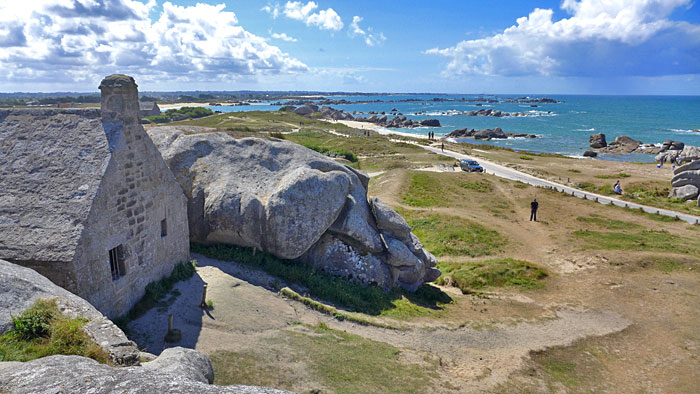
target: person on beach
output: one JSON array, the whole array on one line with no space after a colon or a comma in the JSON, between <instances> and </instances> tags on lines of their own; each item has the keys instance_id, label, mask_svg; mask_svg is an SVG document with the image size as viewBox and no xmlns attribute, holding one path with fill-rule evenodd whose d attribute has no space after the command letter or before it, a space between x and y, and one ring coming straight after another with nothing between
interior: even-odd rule
<instances>
[{"instance_id":1,"label":"person on beach","mask_svg":"<svg viewBox=\"0 0 700 394\"><path fill-rule=\"evenodd\" d=\"M535 197L531 203L531 210L530 221L537 221L536 216L539 204L538 203L536 199Z\"/></svg>"},{"instance_id":2,"label":"person on beach","mask_svg":"<svg viewBox=\"0 0 700 394\"><path fill-rule=\"evenodd\" d=\"M441 149L443 153L444 151L444 143L445 142L441 143Z\"/></svg>"},{"instance_id":3,"label":"person on beach","mask_svg":"<svg viewBox=\"0 0 700 394\"><path fill-rule=\"evenodd\" d=\"M619 180L617 180L617 181L613 186L614 193L621 195L622 193L621 185Z\"/></svg>"}]
</instances>

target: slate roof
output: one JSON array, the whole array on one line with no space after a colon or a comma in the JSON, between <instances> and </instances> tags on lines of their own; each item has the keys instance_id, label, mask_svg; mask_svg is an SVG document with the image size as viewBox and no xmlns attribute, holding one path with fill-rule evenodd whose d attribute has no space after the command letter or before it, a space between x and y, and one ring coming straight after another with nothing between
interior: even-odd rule
<instances>
[{"instance_id":1,"label":"slate roof","mask_svg":"<svg viewBox=\"0 0 700 394\"><path fill-rule=\"evenodd\" d=\"M0 258L12 260L37 261L72 261L94 198L111 156L99 109L15 109L0 111Z\"/></svg>"},{"instance_id":2,"label":"slate roof","mask_svg":"<svg viewBox=\"0 0 700 394\"><path fill-rule=\"evenodd\" d=\"M139 102L139 107L141 111L152 111L154 108L156 104L155 102Z\"/></svg>"}]
</instances>

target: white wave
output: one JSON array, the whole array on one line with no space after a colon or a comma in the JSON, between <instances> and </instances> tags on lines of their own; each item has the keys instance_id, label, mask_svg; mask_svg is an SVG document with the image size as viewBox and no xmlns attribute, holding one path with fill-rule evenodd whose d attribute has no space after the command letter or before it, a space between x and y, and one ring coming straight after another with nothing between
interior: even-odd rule
<instances>
[{"instance_id":1,"label":"white wave","mask_svg":"<svg viewBox=\"0 0 700 394\"><path fill-rule=\"evenodd\" d=\"M596 129L594 128L590 128L588 129L573 129L576 131L585 131L589 132L592 131L596 131Z\"/></svg>"},{"instance_id":2,"label":"white wave","mask_svg":"<svg viewBox=\"0 0 700 394\"><path fill-rule=\"evenodd\" d=\"M678 133L691 133L698 134L698 132L697 132L692 129L667 129L670 131Z\"/></svg>"}]
</instances>

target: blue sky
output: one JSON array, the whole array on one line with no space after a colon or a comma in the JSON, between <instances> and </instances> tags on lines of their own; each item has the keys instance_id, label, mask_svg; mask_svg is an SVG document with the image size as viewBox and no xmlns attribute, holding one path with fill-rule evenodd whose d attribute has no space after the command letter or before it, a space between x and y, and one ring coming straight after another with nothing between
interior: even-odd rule
<instances>
[{"instance_id":1,"label":"blue sky","mask_svg":"<svg viewBox=\"0 0 700 394\"><path fill-rule=\"evenodd\" d=\"M118 72L134 75L142 90L298 90L395 92L603 94L700 94L700 6L692 0L434 1L248 1L28 0L21 2L0 0L0 68L6 71L0 77L0 91L93 91L103 75Z\"/></svg>"}]
</instances>

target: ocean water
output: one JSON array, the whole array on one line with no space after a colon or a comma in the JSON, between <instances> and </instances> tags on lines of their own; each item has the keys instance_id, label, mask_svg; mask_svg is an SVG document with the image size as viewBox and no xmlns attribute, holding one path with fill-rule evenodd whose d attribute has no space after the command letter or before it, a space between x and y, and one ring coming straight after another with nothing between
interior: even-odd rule
<instances>
[{"instance_id":1,"label":"ocean water","mask_svg":"<svg viewBox=\"0 0 700 394\"><path fill-rule=\"evenodd\" d=\"M365 114L370 111L389 113L394 108L410 119L419 120L430 118L440 119L441 128L394 129L402 132L425 135L432 130L438 137L460 128L480 129L500 127L506 132L526 133L539 135L537 139L515 139L483 141L468 139L462 141L483 144L489 144L536 152L557 153L572 156L580 156L588 149L590 134L603 132L610 143L616 136L625 135L646 143L660 143L669 139L700 146L700 134L691 131L700 128L700 96L595 96L551 95L530 97L548 97L564 102L537 105L510 103L484 103L480 107L473 102L446 102L432 101L433 98L470 99L481 97L493 99L503 99L509 97L521 97L526 95L430 95L336 96L327 98L344 99L354 103L331 106L348 112L357 111ZM467 116L459 113L488 108L509 112L525 112L532 116L524 117L479 117ZM209 107L223 112L261 110L277 110L280 106L268 105L252 105L235 107ZM645 154L625 155L601 155L600 158L608 160L638 161L653 162L653 156ZM381 100L377 103L355 103L353 102ZM406 99L416 99L422 101L398 102Z\"/></svg>"}]
</instances>

